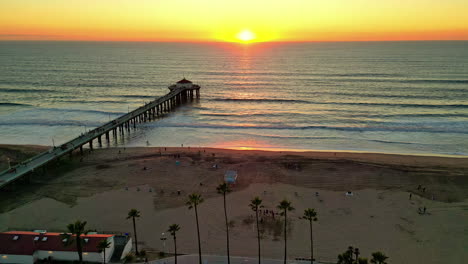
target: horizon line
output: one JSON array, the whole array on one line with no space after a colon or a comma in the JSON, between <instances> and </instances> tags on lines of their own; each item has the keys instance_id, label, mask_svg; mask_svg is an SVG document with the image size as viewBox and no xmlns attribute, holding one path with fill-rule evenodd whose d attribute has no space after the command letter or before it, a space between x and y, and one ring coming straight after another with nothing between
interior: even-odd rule
<instances>
[{"instance_id":1,"label":"horizon line","mask_svg":"<svg viewBox=\"0 0 468 264\"><path fill-rule=\"evenodd\" d=\"M215 40L209 41L185 41L171 40L167 41L163 40L83 40L51 39L0 39L0 42L117 42L153 43L207 43L224 43L244 45L264 44L269 43L334 43L357 42L467 42L468 39L434 39L412 40L347 40L317 40L295 41L255 41L247 43L242 42L230 41Z\"/></svg>"}]
</instances>

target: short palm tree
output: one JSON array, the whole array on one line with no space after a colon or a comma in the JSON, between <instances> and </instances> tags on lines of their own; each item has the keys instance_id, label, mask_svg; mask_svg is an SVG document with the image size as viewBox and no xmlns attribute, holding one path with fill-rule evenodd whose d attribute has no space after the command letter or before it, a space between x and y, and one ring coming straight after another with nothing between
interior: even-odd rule
<instances>
[{"instance_id":1,"label":"short palm tree","mask_svg":"<svg viewBox=\"0 0 468 264\"><path fill-rule=\"evenodd\" d=\"M359 264L368 264L368 259L366 258L359 258L357 262Z\"/></svg>"},{"instance_id":2,"label":"short palm tree","mask_svg":"<svg viewBox=\"0 0 468 264\"><path fill-rule=\"evenodd\" d=\"M359 258L360 253L359 248L354 248L354 251L356 262L360 259Z\"/></svg>"},{"instance_id":3,"label":"short palm tree","mask_svg":"<svg viewBox=\"0 0 468 264\"><path fill-rule=\"evenodd\" d=\"M354 249L352 246L349 246L347 252L346 250L343 254L339 254L338 256L338 260L337 264L355 264L353 257Z\"/></svg>"},{"instance_id":4,"label":"short palm tree","mask_svg":"<svg viewBox=\"0 0 468 264\"><path fill-rule=\"evenodd\" d=\"M78 220L74 223L67 225L67 229L69 233L63 234L61 235L62 239L62 240L65 246L69 246L75 242L77 251L79 258L79 263L83 263L82 253L82 249L83 241L82 235L85 235L89 232L85 230L86 223L88 222L84 221L83 222Z\"/></svg>"},{"instance_id":5,"label":"short palm tree","mask_svg":"<svg viewBox=\"0 0 468 264\"><path fill-rule=\"evenodd\" d=\"M282 200L277 207L280 210L282 210L281 216L282 214L284 217L284 264L286 264L287 260L287 212L289 211L293 211L294 209L295 208L291 206L291 202L287 200Z\"/></svg>"},{"instance_id":6,"label":"short palm tree","mask_svg":"<svg viewBox=\"0 0 468 264\"><path fill-rule=\"evenodd\" d=\"M127 219L130 219L130 217L133 221L133 225L135 241L135 245L136 255L138 255L139 254L138 249L137 235L136 228L135 218L139 218L141 216L139 211L135 209L131 209L128 213Z\"/></svg>"},{"instance_id":7,"label":"short palm tree","mask_svg":"<svg viewBox=\"0 0 468 264\"><path fill-rule=\"evenodd\" d=\"M218 193L223 195L224 210L225 220L226 229L227 249L227 258L228 262L226 263L230 264L230 260L229 243L229 227L227 215L226 200L226 194L230 192L231 191L228 184L226 183L222 183L217 187L217 191Z\"/></svg>"},{"instance_id":8,"label":"short palm tree","mask_svg":"<svg viewBox=\"0 0 468 264\"><path fill-rule=\"evenodd\" d=\"M175 264L177 264L177 247L176 236L176 232L180 230L180 226L176 224L173 224L169 226L168 232L173 236L174 244L174 248Z\"/></svg>"},{"instance_id":9,"label":"short palm tree","mask_svg":"<svg viewBox=\"0 0 468 264\"><path fill-rule=\"evenodd\" d=\"M199 260L199 264L202 264L201 251L200 233L199 228L198 213L197 209L198 205L202 203L204 200L201 196L200 194L194 193L189 195L188 200L186 204L187 205L189 210L193 208L195 209L195 213L197 229L198 241Z\"/></svg>"},{"instance_id":10,"label":"short palm tree","mask_svg":"<svg viewBox=\"0 0 468 264\"><path fill-rule=\"evenodd\" d=\"M97 247L100 252L103 252L103 263L105 264L106 262L106 249L110 247L111 243L109 242L105 239L103 240L102 240L98 243Z\"/></svg>"},{"instance_id":11,"label":"short palm tree","mask_svg":"<svg viewBox=\"0 0 468 264\"><path fill-rule=\"evenodd\" d=\"M372 258L370 262L376 264L386 264L385 260L389 258L383 253L381 252L375 252L373 253L372 254Z\"/></svg>"},{"instance_id":12,"label":"short palm tree","mask_svg":"<svg viewBox=\"0 0 468 264\"><path fill-rule=\"evenodd\" d=\"M258 197L254 197L249 205L256 215L256 226L257 230L258 248L258 263L260 264L261 262L261 251L260 242L261 238L260 235L259 223L259 219L258 215L259 209L263 207L261 204L262 204L262 200Z\"/></svg>"},{"instance_id":13,"label":"short palm tree","mask_svg":"<svg viewBox=\"0 0 468 264\"><path fill-rule=\"evenodd\" d=\"M307 220L309 221L310 229L311 255L311 263L313 264L314 259L313 242L313 227L312 223L313 221L317 221L317 212L313 209L309 208L305 210L304 211L303 219Z\"/></svg>"}]
</instances>

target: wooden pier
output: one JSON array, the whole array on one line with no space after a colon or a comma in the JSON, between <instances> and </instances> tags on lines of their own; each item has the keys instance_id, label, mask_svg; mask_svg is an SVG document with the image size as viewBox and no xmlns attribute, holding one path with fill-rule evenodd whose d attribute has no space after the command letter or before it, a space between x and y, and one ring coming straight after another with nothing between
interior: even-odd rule
<instances>
[{"instance_id":1,"label":"wooden pier","mask_svg":"<svg viewBox=\"0 0 468 264\"><path fill-rule=\"evenodd\" d=\"M102 146L103 137L108 143L110 140L110 133L116 139L118 134L123 135L130 132L131 128L136 128L137 123L142 123L154 120L159 116L171 111L180 105L200 97L200 86L193 84L184 78L176 84L169 87L170 91L169 93L122 116L94 129L87 132L59 146L31 158L11 168L0 173L0 189L24 177L50 162L68 154L71 156L72 152L79 149L81 155L83 155L83 146L88 145L90 150L94 148L93 143Z\"/></svg>"}]
</instances>

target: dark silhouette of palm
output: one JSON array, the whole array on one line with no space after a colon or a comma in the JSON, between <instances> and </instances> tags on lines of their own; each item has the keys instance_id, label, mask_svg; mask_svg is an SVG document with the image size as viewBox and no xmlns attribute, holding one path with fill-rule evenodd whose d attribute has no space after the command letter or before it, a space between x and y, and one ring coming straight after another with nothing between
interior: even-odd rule
<instances>
[{"instance_id":1,"label":"dark silhouette of palm","mask_svg":"<svg viewBox=\"0 0 468 264\"><path fill-rule=\"evenodd\" d=\"M133 221L133 225L135 241L135 245L136 255L138 255L139 254L138 249L138 245L137 236L136 227L135 218L139 218L141 216L139 211L135 209L131 209L128 213L127 219L130 219L130 217Z\"/></svg>"},{"instance_id":2,"label":"dark silhouette of palm","mask_svg":"<svg viewBox=\"0 0 468 264\"><path fill-rule=\"evenodd\" d=\"M386 264L388 263L384 261L389 258L383 253L381 252L375 252L373 253L372 254L372 258L370 262L376 264Z\"/></svg>"},{"instance_id":3,"label":"dark silhouette of palm","mask_svg":"<svg viewBox=\"0 0 468 264\"><path fill-rule=\"evenodd\" d=\"M73 244L75 241L77 251L79 258L79 263L83 263L82 252L82 248L83 242L82 235L85 235L89 232L85 230L85 227L87 223L86 221L82 222L78 220L75 223L67 225L67 229L69 233L61 235L62 239L63 242L65 246L69 246Z\"/></svg>"},{"instance_id":4,"label":"dark silhouette of palm","mask_svg":"<svg viewBox=\"0 0 468 264\"><path fill-rule=\"evenodd\" d=\"M180 229L179 225L175 224L171 224L173 225L170 225L168 230L167 231L173 236L174 244L174 248L175 264L177 264L177 247L176 232L180 230Z\"/></svg>"},{"instance_id":5,"label":"dark silhouette of palm","mask_svg":"<svg viewBox=\"0 0 468 264\"><path fill-rule=\"evenodd\" d=\"M287 260L287 212L295 210L294 207L291 206L291 202L287 200L282 200L277 207L280 210L282 210L281 216L282 214L284 217L284 264L286 264Z\"/></svg>"},{"instance_id":6,"label":"dark silhouette of palm","mask_svg":"<svg viewBox=\"0 0 468 264\"><path fill-rule=\"evenodd\" d=\"M261 238L260 236L259 221L258 212L260 208L263 208L262 204L262 200L258 197L254 197L249 205L256 215L256 226L257 230L258 248L258 263L260 264L261 262L261 251L260 242Z\"/></svg>"},{"instance_id":7,"label":"dark silhouette of palm","mask_svg":"<svg viewBox=\"0 0 468 264\"><path fill-rule=\"evenodd\" d=\"M195 210L196 223L197 227L198 242L199 260L199 264L202 264L201 251L200 233L199 228L198 212L197 208L199 204L201 204L204 200L201 196L200 194L195 193L188 195L188 200L186 204L188 207L188 209L190 209L194 208Z\"/></svg>"},{"instance_id":8,"label":"dark silhouette of palm","mask_svg":"<svg viewBox=\"0 0 468 264\"><path fill-rule=\"evenodd\" d=\"M109 242L105 239L103 240L102 240L98 243L97 247L99 251L99 252L103 252L103 263L105 264L106 262L106 249L110 247L111 243Z\"/></svg>"},{"instance_id":9,"label":"dark silhouette of palm","mask_svg":"<svg viewBox=\"0 0 468 264\"><path fill-rule=\"evenodd\" d=\"M303 219L307 220L309 221L310 229L310 233L311 251L311 263L313 264L314 259L313 242L313 227L312 222L318 220L317 218L317 214L314 209L309 208L305 210L304 211Z\"/></svg>"},{"instance_id":10,"label":"dark silhouette of palm","mask_svg":"<svg viewBox=\"0 0 468 264\"><path fill-rule=\"evenodd\" d=\"M226 263L230 264L229 237L229 227L227 215L226 200L226 194L230 192L231 191L228 184L226 183L222 183L217 187L217 191L218 193L223 195L224 212L225 218L226 231L227 249L227 258L228 262Z\"/></svg>"}]
</instances>

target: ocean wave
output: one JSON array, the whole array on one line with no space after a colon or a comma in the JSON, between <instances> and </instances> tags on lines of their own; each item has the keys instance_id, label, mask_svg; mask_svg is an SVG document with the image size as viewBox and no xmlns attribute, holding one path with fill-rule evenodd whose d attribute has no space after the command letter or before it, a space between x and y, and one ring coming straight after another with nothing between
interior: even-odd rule
<instances>
[{"instance_id":1,"label":"ocean wave","mask_svg":"<svg viewBox=\"0 0 468 264\"><path fill-rule=\"evenodd\" d=\"M88 128L89 129L100 126L104 124L104 122L83 121L65 120L23 120L19 121L15 120L11 120L13 121L0 121L0 126L55 126L71 126L78 127L87 126Z\"/></svg>"},{"instance_id":2,"label":"ocean wave","mask_svg":"<svg viewBox=\"0 0 468 264\"><path fill-rule=\"evenodd\" d=\"M362 102L328 102L308 101L304 100L284 99L278 99L258 98L254 99L244 98L212 98L207 100L211 101L226 102L241 102L264 103L301 103L305 104L336 105L345 105L368 106L401 107L410 107L433 108L468 108L468 104L431 104L409 103L384 103Z\"/></svg>"},{"instance_id":3,"label":"ocean wave","mask_svg":"<svg viewBox=\"0 0 468 264\"><path fill-rule=\"evenodd\" d=\"M360 93L348 92L350 93L342 92L322 92L324 91L316 92L315 91L311 93L315 95L317 94L332 95L344 96L349 97L360 97L381 98L388 98L409 99L443 99L445 100L449 98L448 96L444 95L426 94L428 95L416 95L394 94L384 94L364 93ZM458 98L456 94L455 94L450 97L457 99Z\"/></svg>"},{"instance_id":4,"label":"ocean wave","mask_svg":"<svg viewBox=\"0 0 468 264\"><path fill-rule=\"evenodd\" d=\"M468 108L468 104L429 104L407 103L380 103L358 102L310 102L308 103L321 104L343 105L371 106L398 107L411 107L432 108Z\"/></svg>"},{"instance_id":5,"label":"ocean wave","mask_svg":"<svg viewBox=\"0 0 468 264\"><path fill-rule=\"evenodd\" d=\"M30 107L33 106L29 104L15 103L4 103L0 102L0 106L25 106Z\"/></svg>"},{"instance_id":6,"label":"ocean wave","mask_svg":"<svg viewBox=\"0 0 468 264\"><path fill-rule=\"evenodd\" d=\"M246 102L265 103L310 103L312 102L302 100L284 99L274 99L260 98L256 99L240 98L213 98L207 100L214 101L234 102Z\"/></svg>"},{"instance_id":7,"label":"ocean wave","mask_svg":"<svg viewBox=\"0 0 468 264\"><path fill-rule=\"evenodd\" d=\"M150 99L154 99L158 97L159 96L145 95L113 95L110 97L124 98L128 98L141 99L145 99L149 98Z\"/></svg>"},{"instance_id":8,"label":"ocean wave","mask_svg":"<svg viewBox=\"0 0 468 264\"><path fill-rule=\"evenodd\" d=\"M144 126L151 127L165 127L198 128L221 129L252 129L275 130L335 130L340 131L363 132L379 131L384 132L412 132L435 133L445 133L468 134L468 130L463 130L463 128L459 130L455 129L428 127L404 126L402 123L401 126L351 126L334 126L320 125L298 126L294 126L280 125L282 126L268 125L263 126L255 125L227 125L199 123L200 124L186 123L145 123Z\"/></svg>"},{"instance_id":9,"label":"ocean wave","mask_svg":"<svg viewBox=\"0 0 468 264\"><path fill-rule=\"evenodd\" d=\"M37 93L52 93L57 92L57 91L49 89L24 89L6 88L0 88L0 92L7 93L30 93L28 92ZM65 91L60 91L60 93L63 93Z\"/></svg>"},{"instance_id":10,"label":"ocean wave","mask_svg":"<svg viewBox=\"0 0 468 264\"><path fill-rule=\"evenodd\" d=\"M69 112L86 113L107 115L123 115L128 113L126 112L121 112L105 111L97 110L79 109L73 109L55 108L41 108L37 110L44 110L58 112Z\"/></svg>"}]
</instances>

